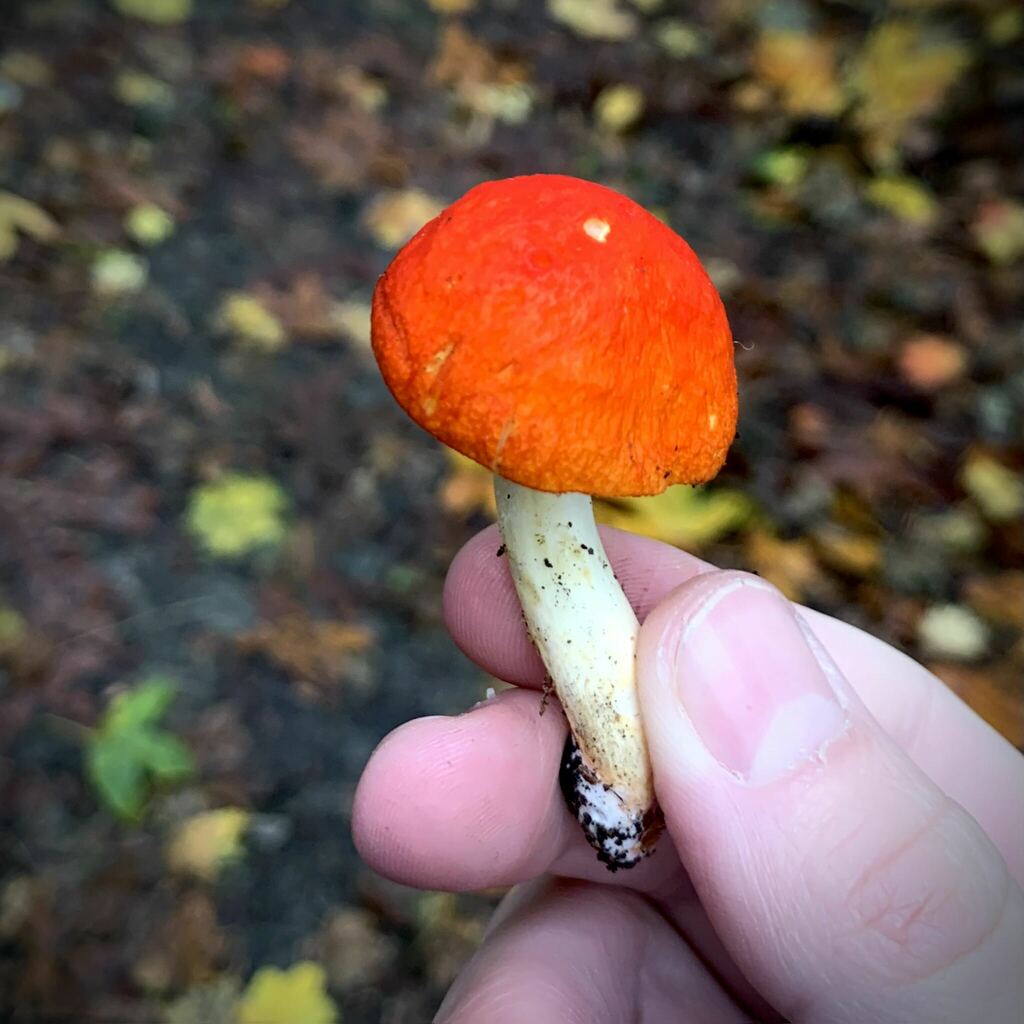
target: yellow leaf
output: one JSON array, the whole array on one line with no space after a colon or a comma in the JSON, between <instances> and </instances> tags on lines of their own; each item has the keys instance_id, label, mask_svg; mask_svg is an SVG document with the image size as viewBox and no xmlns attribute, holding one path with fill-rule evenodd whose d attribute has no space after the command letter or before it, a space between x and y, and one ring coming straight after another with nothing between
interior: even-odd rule
<instances>
[{"instance_id":1,"label":"yellow leaf","mask_svg":"<svg viewBox=\"0 0 1024 1024\"><path fill-rule=\"evenodd\" d=\"M10 192L0 191L0 263L12 256L16 250L19 234L25 235L43 243L53 242L57 238L59 231L58 225L46 211L32 202Z\"/></svg>"},{"instance_id":2,"label":"yellow leaf","mask_svg":"<svg viewBox=\"0 0 1024 1024\"><path fill-rule=\"evenodd\" d=\"M812 538L821 561L834 570L857 577L864 577L872 575L879 571L882 565L882 555L881 544L877 538L864 534L854 533L833 525L827 525L816 530Z\"/></svg>"},{"instance_id":3,"label":"yellow leaf","mask_svg":"<svg viewBox=\"0 0 1024 1024\"><path fill-rule=\"evenodd\" d=\"M968 459L960 475L960 482L987 518L995 522L1010 521L1024 514L1024 481L1019 474L986 455L975 455Z\"/></svg>"},{"instance_id":4,"label":"yellow leaf","mask_svg":"<svg viewBox=\"0 0 1024 1024\"><path fill-rule=\"evenodd\" d=\"M604 87L595 99L594 112L599 126L606 131L613 133L621 133L632 127L643 114L645 103L644 94L634 86L626 84L615 84Z\"/></svg>"},{"instance_id":5,"label":"yellow leaf","mask_svg":"<svg viewBox=\"0 0 1024 1024\"><path fill-rule=\"evenodd\" d=\"M703 51L705 47L704 41L700 33L685 21L677 18L665 18L655 25L653 31L655 39L660 47L671 56L680 60L695 56Z\"/></svg>"},{"instance_id":6,"label":"yellow leaf","mask_svg":"<svg viewBox=\"0 0 1024 1024\"><path fill-rule=\"evenodd\" d=\"M853 67L850 83L859 100L855 115L855 122L863 136L870 156L877 164L890 165L897 161L899 148L907 128L912 122L935 112L948 89L970 64L972 57L968 47L958 42L935 40L928 37L919 25L908 20L881 22L869 35Z\"/></svg>"},{"instance_id":7,"label":"yellow leaf","mask_svg":"<svg viewBox=\"0 0 1024 1024\"><path fill-rule=\"evenodd\" d=\"M223 866L241 857L243 853L242 838L249 824L250 814L241 808L227 807L193 816L180 825L171 840L167 855L169 866L173 872L193 875L206 881L214 881Z\"/></svg>"},{"instance_id":8,"label":"yellow leaf","mask_svg":"<svg viewBox=\"0 0 1024 1024\"><path fill-rule=\"evenodd\" d=\"M378 245L387 249L397 249L444 209L444 203L418 189L411 189L381 195L374 199L364 215L364 223Z\"/></svg>"},{"instance_id":9,"label":"yellow leaf","mask_svg":"<svg viewBox=\"0 0 1024 1024\"><path fill-rule=\"evenodd\" d=\"M740 491L725 488L710 490L675 485L656 497L626 498L596 502L597 521L683 547L697 547L714 541L745 524L753 515L753 506L749 498Z\"/></svg>"},{"instance_id":10,"label":"yellow leaf","mask_svg":"<svg viewBox=\"0 0 1024 1024\"><path fill-rule=\"evenodd\" d=\"M548 0L548 11L553 19L565 25L582 38L619 41L632 37L637 29L637 22L633 15L619 6L615 0Z\"/></svg>"},{"instance_id":11,"label":"yellow leaf","mask_svg":"<svg viewBox=\"0 0 1024 1024\"><path fill-rule=\"evenodd\" d=\"M91 268L92 286L97 295L108 298L126 295L139 291L145 286L148 277L149 265L145 258L123 250L113 249L98 255Z\"/></svg>"},{"instance_id":12,"label":"yellow leaf","mask_svg":"<svg viewBox=\"0 0 1024 1024\"><path fill-rule=\"evenodd\" d=\"M362 348L369 349L371 344L371 308L368 303L352 300L338 303L332 307L331 314L332 323L349 339Z\"/></svg>"},{"instance_id":13,"label":"yellow leaf","mask_svg":"<svg viewBox=\"0 0 1024 1024\"><path fill-rule=\"evenodd\" d=\"M910 177L898 175L878 176L869 182L865 189L865 196L873 204L884 209L910 224L921 227L926 227L934 223L938 213L938 206L931 192L919 182Z\"/></svg>"},{"instance_id":14,"label":"yellow leaf","mask_svg":"<svg viewBox=\"0 0 1024 1024\"><path fill-rule=\"evenodd\" d=\"M125 218L124 225L127 232L131 237L142 245L153 246L165 241L174 231L174 219L160 207L152 203L141 203L131 208Z\"/></svg>"},{"instance_id":15,"label":"yellow leaf","mask_svg":"<svg viewBox=\"0 0 1024 1024\"><path fill-rule=\"evenodd\" d=\"M224 297L215 318L215 329L233 336L242 347L265 353L276 352L287 343L288 337L281 323L257 297L243 292L233 292Z\"/></svg>"},{"instance_id":16,"label":"yellow leaf","mask_svg":"<svg viewBox=\"0 0 1024 1024\"><path fill-rule=\"evenodd\" d=\"M792 115L830 117L838 115L845 107L845 98L836 76L836 62L833 42L825 38L793 30L774 30L763 33L758 40L752 58L752 66L755 74L777 90L780 94L784 108Z\"/></svg>"},{"instance_id":17,"label":"yellow leaf","mask_svg":"<svg viewBox=\"0 0 1024 1024\"><path fill-rule=\"evenodd\" d=\"M327 993L325 972L321 966L309 961L302 961L284 971L271 967L261 968L252 978L236 1008L238 1024L333 1024L338 1019L335 1005Z\"/></svg>"},{"instance_id":18,"label":"yellow leaf","mask_svg":"<svg viewBox=\"0 0 1024 1024\"><path fill-rule=\"evenodd\" d=\"M167 25L178 24L188 19L192 12L192 0L111 0L112 5L120 14L159 25Z\"/></svg>"},{"instance_id":19,"label":"yellow leaf","mask_svg":"<svg viewBox=\"0 0 1024 1024\"><path fill-rule=\"evenodd\" d=\"M788 541L773 536L763 530L755 529L746 537L745 556L747 561L762 577L775 586L789 599L795 601L803 600L810 589L821 582L822 574L809 541L802 539Z\"/></svg>"},{"instance_id":20,"label":"yellow leaf","mask_svg":"<svg viewBox=\"0 0 1024 1024\"><path fill-rule=\"evenodd\" d=\"M980 207L971 226L971 231L977 246L990 262L997 265L1009 265L1024 255L1024 205L1010 200L996 200L984 204Z\"/></svg>"},{"instance_id":21,"label":"yellow leaf","mask_svg":"<svg viewBox=\"0 0 1024 1024\"><path fill-rule=\"evenodd\" d=\"M199 487L192 492L187 513L188 528L207 552L215 556L236 557L261 547L275 546L284 538L286 530L284 515L287 504L286 495L272 478L229 472L217 480Z\"/></svg>"}]
</instances>

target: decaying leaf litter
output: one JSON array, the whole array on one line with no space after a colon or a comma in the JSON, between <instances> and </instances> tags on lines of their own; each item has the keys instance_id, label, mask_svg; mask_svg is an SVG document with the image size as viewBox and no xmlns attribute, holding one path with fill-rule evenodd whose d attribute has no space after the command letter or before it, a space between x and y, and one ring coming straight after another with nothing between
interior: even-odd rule
<instances>
[{"instance_id":1,"label":"decaying leaf litter","mask_svg":"<svg viewBox=\"0 0 1024 1024\"><path fill-rule=\"evenodd\" d=\"M444 569L459 545L493 516L487 474L438 450L393 407L367 354L369 294L395 248L439 208L482 179L543 170L586 176L628 192L692 242L724 294L737 341L742 403L740 435L724 474L708 488L604 505L605 521L683 545L722 565L751 566L798 599L869 629L921 658L1018 745L1024 738L1024 265L1024 19L1014 2L852 3L398 0L367 2L50 0L6 4L0 23L0 1012L16 1020L273 1021L300 1005L307 1020L424 1020L469 951L496 896L422 895L385 883L360 867L347 837L349 799L361 765L384 731L410 716L462 710L492 685L450 647L438 615Z\"/></svg>"}]
</instances>

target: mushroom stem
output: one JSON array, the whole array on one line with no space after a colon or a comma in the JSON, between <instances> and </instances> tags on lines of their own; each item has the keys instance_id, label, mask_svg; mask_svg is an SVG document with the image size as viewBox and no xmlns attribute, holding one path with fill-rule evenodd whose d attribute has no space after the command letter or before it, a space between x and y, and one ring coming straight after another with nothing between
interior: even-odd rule
<instances>
[{"instance_id":1,"label":"mushroom stem","mask_svg":"<svg viewBox=\"0 0 1024 1024\"><path fill-rule=\"evenodd\" d=\"M495 490L499 526L526 623L572 729L562 766L562 788L591 844L611 870L632 866L652 850L660 828L636 689L635 658L639 623L608 562L595 522L590 496L577 493L552 494L524 487L495 476Z\"/></svg>"}]
</instances>

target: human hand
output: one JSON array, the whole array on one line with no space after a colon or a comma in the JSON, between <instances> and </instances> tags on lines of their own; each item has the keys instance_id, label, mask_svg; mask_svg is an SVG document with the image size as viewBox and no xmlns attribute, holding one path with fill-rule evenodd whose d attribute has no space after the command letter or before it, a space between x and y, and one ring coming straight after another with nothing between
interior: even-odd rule
<instances>
[{"instance_id":1,"label":"human hand","mask_svg":"<svg viewBox=\"0 0 1024 1024\"><path fill-rule=\"evenodd\" d=\"M352 830L363 858L385 876L418 887L463 890L519 883L501 903L482 945L445 999L438 1021L471 1022L767 1021L935 1024L1018 1022L1024 1001L1024 759L926 670L887 645L843 623L791 605L756 576L720 571L670 547L614 530L602 531L607 553L642 622L637 674L656 786L668 829L654 856L631 871L607 874L562 801L556 776L567 727L555 708L538 715L543 668L522 627L518 603L493 528L473 539L454 561L445 590L446 622L460 647L488 672L519 685L459 717L414 720L389 735L371 758L356 794Z\"/></svg>"}]
</instances>

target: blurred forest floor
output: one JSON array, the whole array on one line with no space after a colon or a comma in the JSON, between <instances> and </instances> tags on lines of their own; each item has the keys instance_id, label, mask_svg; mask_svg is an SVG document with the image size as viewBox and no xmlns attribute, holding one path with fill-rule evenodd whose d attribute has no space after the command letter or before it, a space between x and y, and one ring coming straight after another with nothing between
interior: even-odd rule
<instances>
[{"instance_id":1,"label":"blurred forest floor","mask_svg":"<svg viewBox=\"0 0 1024 1024\"><path fill-rule=\"evenodd\" d=\"M476 940L496 895L419 894L383 881L358 864L347 829L353 785L375 742L407 717L465 709L492 683L456 653L440 623L440 587L453 552L490 518L487 475L449 456L405 419L380 382L368 350L368 304L375 278L410 232L477 181L544 169L609 183L654 210L692 243L723 293L738 343L742 428L725 473L708 489L604 507L606 520L682 544L723 565L752 567L797 599L866 628L923 660L1018 746L1024 739L1024 12L1017 0L676 3L652 0L7 0L0 15L0 1019L20 1021L310 1024L425 1021Z\"/></svg>"}]
</instances>

